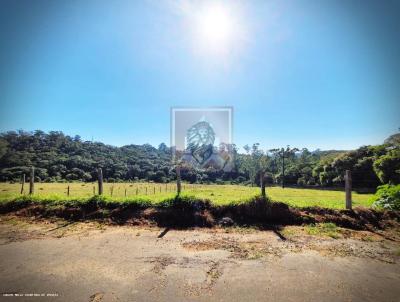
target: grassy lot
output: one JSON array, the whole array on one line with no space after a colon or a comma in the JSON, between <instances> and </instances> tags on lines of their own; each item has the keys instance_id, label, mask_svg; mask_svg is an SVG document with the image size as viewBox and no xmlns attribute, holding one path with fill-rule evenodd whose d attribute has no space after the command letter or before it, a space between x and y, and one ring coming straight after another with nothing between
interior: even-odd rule
<instances>
[{"instance_id":1,"label":"grassy lot","mask_svg":"<svg viewBox=\"0 0 400 302\"><path fill-rule=\"evenodd\" d=\"M316 206L339 209L344 208L344 204L345 196L344 192L338 191L307 189L301 189L273 187L269 187L266 192L270 198L275 201L281 201L293 206L299 207ZM113 199L122 201L136 199L149 200L154 203L158 203L165 199L174 197L176 193L176 184L166 184L140 183L104 183L104 195L111 196L111 191ZM183 196L192 196L202 199L209 199L214 205L226 205L231 203L244 202L259 194L259 188L234 185L201 185L183 184ZM94 195L93 188L97 194L97 183L35 183L35 196L48 199L52 198L65 200L81 198L86 199ZM0 183L0 201L6 201L20 196L21 184ZM353 202L354 206L364 206L368 207L371 205L370 194L358 194L353 191ZM29 184L25 184L24 194L28 194ZM70 186L70 194L68 198L67 194L67 187Z\"/></svg>"}]
</instances>

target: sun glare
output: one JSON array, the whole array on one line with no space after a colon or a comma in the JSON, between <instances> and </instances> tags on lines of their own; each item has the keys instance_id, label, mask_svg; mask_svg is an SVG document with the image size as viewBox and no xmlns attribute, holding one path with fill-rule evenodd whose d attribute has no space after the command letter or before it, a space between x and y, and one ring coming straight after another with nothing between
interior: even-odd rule
<instances>
[{"instance_id":1,"label":"sun glare","mask_svg":"<svg viewBox=\"0 0 400 302\"><path fill-rule=\"evenodd\" d=\"M227 12L223 7L218 6L209 8L203 12L203 15L199 17L199 28L200 32L204 38L211 42L217 43L222 41L228 39L231 34L232 28L230 17Z\"/></svg>"},{"instance_id":2,"label":"sun glare","mask_svg":"<svg viewBox=\"0 0 400 302\"><path fill-rule=\"evenodd\" d=\"M225 51L230 45L234 39L235 33L235 28L234 19L231 13L228 8L221 5L213 5L205 8L198 13L197 18L197 28L200 40L201 46L206 49L210 51L219 51L217 52Z\"/></svg>"}]
</instances>

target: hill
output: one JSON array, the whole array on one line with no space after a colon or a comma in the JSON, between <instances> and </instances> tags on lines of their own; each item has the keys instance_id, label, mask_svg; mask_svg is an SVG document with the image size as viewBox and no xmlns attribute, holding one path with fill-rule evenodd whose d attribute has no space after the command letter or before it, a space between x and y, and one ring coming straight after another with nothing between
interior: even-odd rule
<instances>
[{"instance_id":1,"label":"hill","mask_svg":"<svg viewBox=\"0 0 400 302\"><path fill-rule=\"evenodd\" d=\"M74 181L94 181L97 177L97 168L102 167L104 177L108 182L142 180L158 182L168 182L177 178L171 162L171 150L163 143L157 148L147 144L143 145L128 145L121 147L116 147L99 142L83 141L78 135L73 137L58 131L51 131L47 133L39 130L32 132L28 132L20 130L0 134L0 181L19 181L24 172L28 176L30 167L35 166L37 181L53 182ZM348 151L333 150L325 151L318 150L311 152L306 149L297 150L285 156L285 172L283 176L281 167L282 161L278 153L261 155L266 157L267 163L267 182L274 183L280 183L283 177L287 185L300 185L341 186L343 182L344 171L349 168L353 173L353 183L355 187L363 187L374 188L383 183L399 183L400 177L400 166L399 145L391 140L382 145L374 146L363 146L356 150ZM186 166L182 167L182 179L190 182L217 183L229 182L234 183L257 183L257 179L249 166L248 161L252 156L251 152L247 154L235 154L236 167L232 172L226 173L211 168L199 170Z\"/></svg>"}]
</instances>

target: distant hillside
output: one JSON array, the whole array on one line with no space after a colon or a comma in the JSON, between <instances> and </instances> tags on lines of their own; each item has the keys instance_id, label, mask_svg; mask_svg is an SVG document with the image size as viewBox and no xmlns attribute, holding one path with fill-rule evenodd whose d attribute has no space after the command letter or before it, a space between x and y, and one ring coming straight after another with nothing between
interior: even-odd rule
<instances>
[{"instance_id":1,"label":"distant hillside","mask_svg":"<svg viewBox=\"0 0 400 302\"><path fill-rule=\"evenodd\" d=\"M169 174L170 166L170 151L163 143L158 150L150 145L131 145L120 147L116 147L97 142L81 141L79 136L72 137L56 131L45 133L41 131L29 132L20 131L18 132L8 132L1 135L0 152L0 166L1 170L0 177L3 181L18 178L23 173L28 173L30 166L36 166L36 176L43 181L79 180L88 181L96 179L96 169L102 166L104 177L109 180L118 179L124 180L132 179L150 179L156 181L160 181Z\"/></svg>"},{"instance_id":2,"label":"distant hillside","mask_svg":"<svg viewBox=\"0 0 400 302\"><path fill-rule=\"evenodd\" d=\"M352 150L321 150L317 149L317 150L311 152L314 154L316 154L320 156L321 157L327 157L336 156L348 152Z\"/></svg>"},{"instance_id":3,"label":"distant hillside","mask_svg":"<svg viewBox=\"0 0 400 302\"><path fill-rule=\"evenodd\" d=\"M0 181L19 181L23 173L29 176L29 170L31 166L35 167L37 181L55 182L66 181L93 181L97 179L97 168L102 167L104 178L108 181L129 181L142 180L158 182L166 182L176 179L175 172L171 164L171 150L163 143L157 148L147 144L143 145L129 145L121 147L115 147L98 142L82 141L79 136L69 136L57 131L45 132L38 130L33 132L17 131L12 131L0 134ZM375 146L365 146L353 151L334 150L322 151L318 150L310 152L306 148L285 157L285 175L282 174L282 161L278 153L272 156L267 157L267 181L271 183L280 183L284 176L285 183L291 185L299 185L342 186L344 173L346 169L352 170L354 186L373 188L382 183L398 183L400 179L400 156L399 146L396 142L396 136L392 136L386 144ZM186 166L182 167L182 179L191 182L220 183L227 182L248 184L257 180L251 170L251 155L235 154L236 169L228 173L210 168L206 170L194 169Z\"/></svg>"}]
</instances>

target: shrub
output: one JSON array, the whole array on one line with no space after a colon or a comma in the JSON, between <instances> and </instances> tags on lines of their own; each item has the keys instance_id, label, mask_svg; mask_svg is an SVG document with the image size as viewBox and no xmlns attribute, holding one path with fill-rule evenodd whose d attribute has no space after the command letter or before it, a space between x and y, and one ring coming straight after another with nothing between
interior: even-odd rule
<instances>
[{"instance_id":1,"label":"shrub","mask_svg":"<svg viewBox=\"0 0 400 302\"><path fill-rule=\"evenodd\" d=\"M307 182L307 185L316 185L315 179L311 177Z\"/></svg>"},{"instance_id":2,"label":"shrub","mask_svg":"<svg viewBox=\"0 0 400 302\"><path fill-rule=\"evenodd\" d=\"M238 183L242 183L246 181L246 178L242 176L238 176L236 179L236 180Z\"/></svg>"},{"instance_id":3,"label":"shrub","mask_svg":"<svg viewBox=\"0 0 400 302\"><path fill-rule=\"evenodd\" d=\"M400 150L394 149L385 155L381 156L374 162L373 166L376 173L382 183L399 184L400 182Z\"/></svg>"},{"instance_id":4,"label":"shrub","mask_svg":"<svg viewBox=\"0 0 400 302\"><path fill-rule=\"evenodd\" d=\"M400 210L400 185L381 185L383 186L379 186L377 191L373 197L372 197L374 202L373 205L375 207L394 210Z\"/></svg>"},{"instance_id":5,"label":"shrub","mask_svg":"<svg viewBox=\"0 0 400 302\"><path fill-rule=\"evenodd\" d=\"M217 178L215 181L216 184L223 185L224 183L225 182L221 179Z\"/></svg>"},{"instance_id":6,"label":"shrub","mask_svg":"<svg viewBox=\"0 0 400 302\"><path fill-rule=\"evenodd\" d=\"M297 185L301 186L305 186L306 185L306 181L304 177L300 177L299 179L298 177L297 184Z\"/></svg>"}]
</instances>

